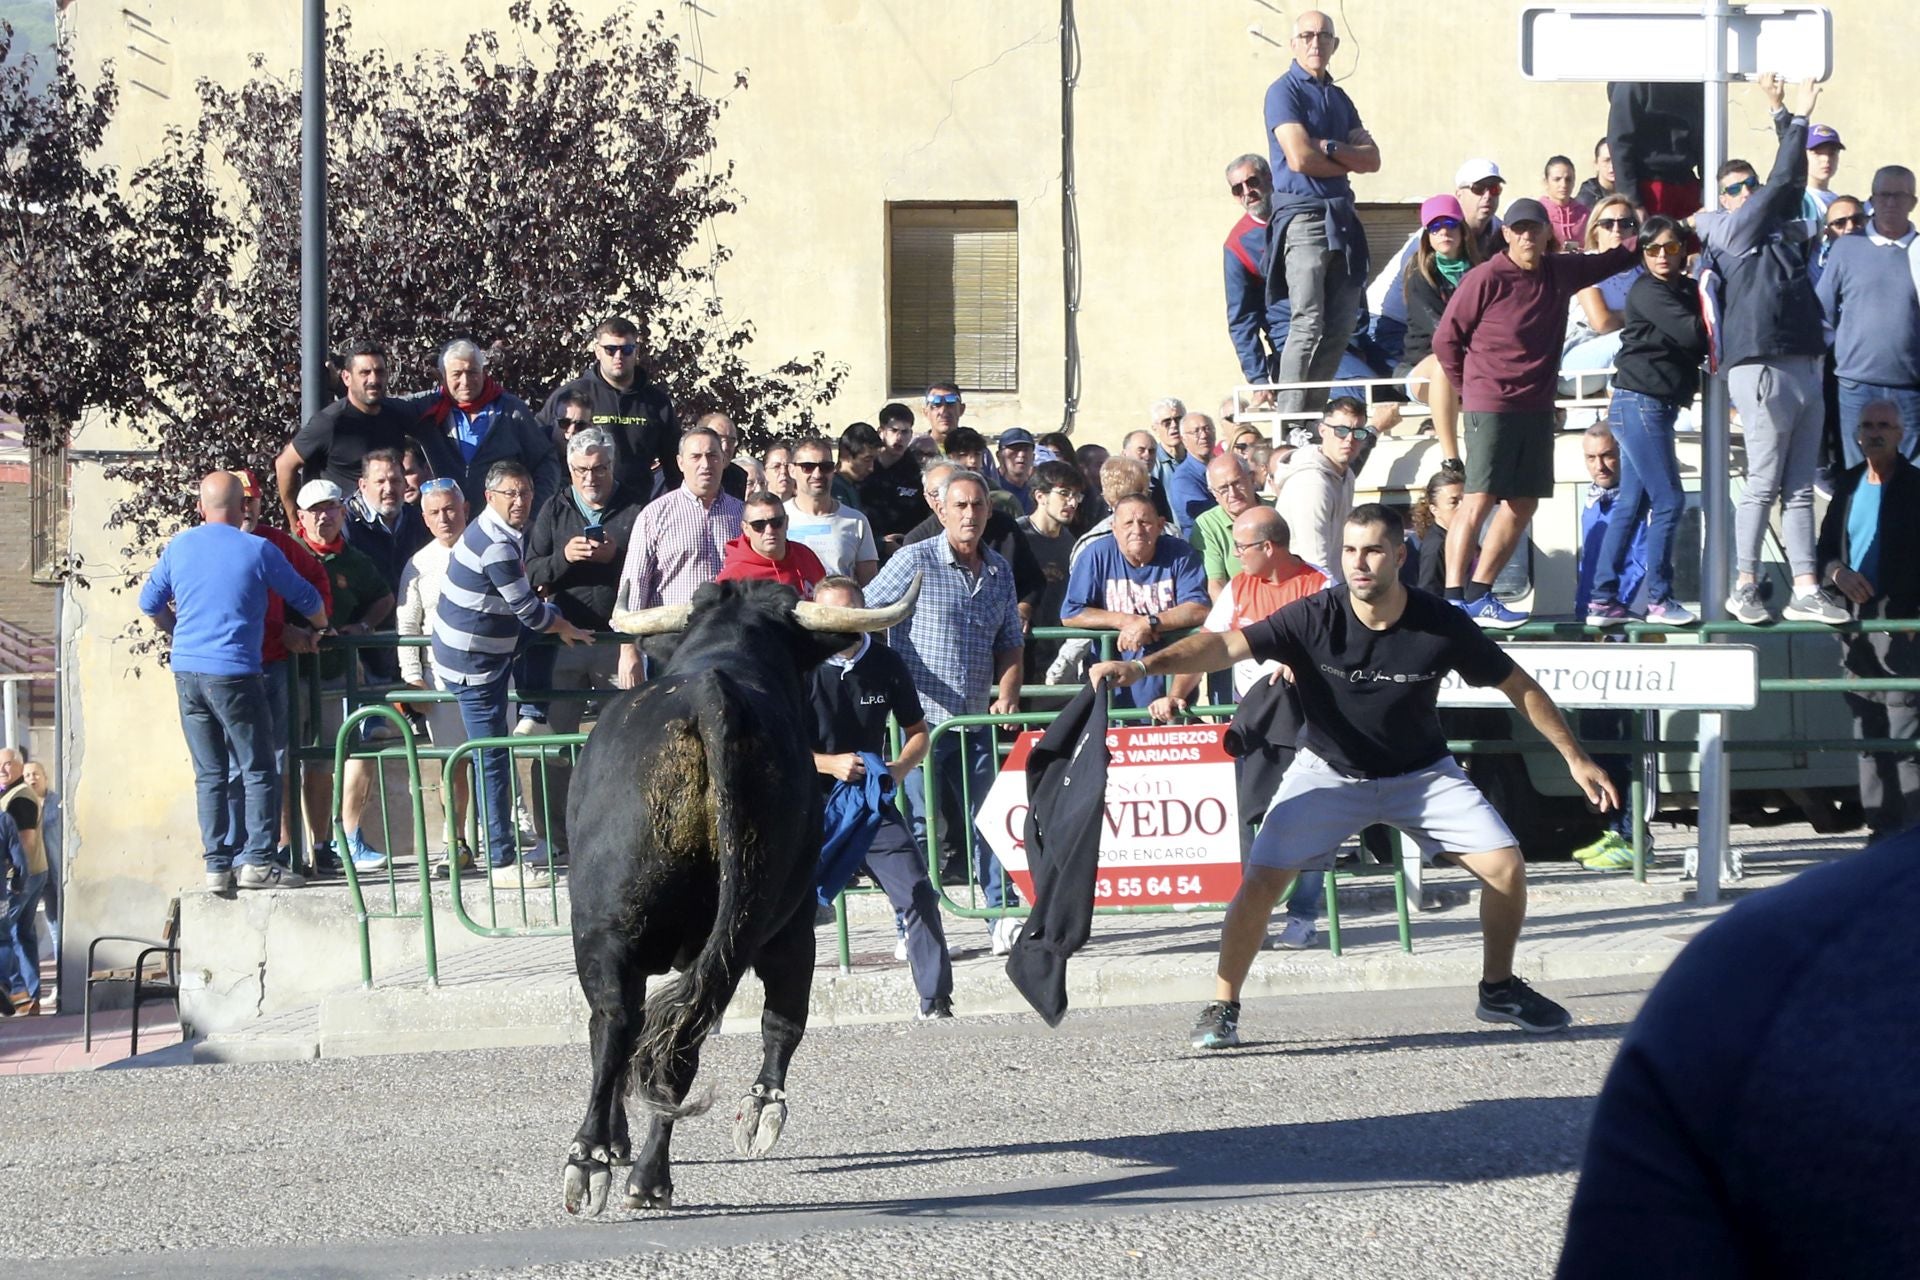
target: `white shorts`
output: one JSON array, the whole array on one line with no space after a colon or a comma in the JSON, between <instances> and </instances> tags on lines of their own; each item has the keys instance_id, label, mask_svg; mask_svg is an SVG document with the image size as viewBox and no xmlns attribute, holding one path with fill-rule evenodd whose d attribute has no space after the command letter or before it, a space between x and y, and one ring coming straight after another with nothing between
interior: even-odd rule
<instances>
[{"instance_id":1,"label":"white shorts","mask_svg":"<svg viewBox=\"0 0 1920 1280\"><path fill-rule=\"evenodd\" d=\"M1282 870L1327 870L1342 843L1376 822L1394 827L1411 837L1427 860L1441 853L1469 854L1486 852L1518 845L1508 826L1450 756L1416 772L1386 778L1360 779L1343 774L1309 750L1300 749L1284 775L1272 805L1254 838L1249 858L1250 863Z\"/></svg>"}]
</instances>

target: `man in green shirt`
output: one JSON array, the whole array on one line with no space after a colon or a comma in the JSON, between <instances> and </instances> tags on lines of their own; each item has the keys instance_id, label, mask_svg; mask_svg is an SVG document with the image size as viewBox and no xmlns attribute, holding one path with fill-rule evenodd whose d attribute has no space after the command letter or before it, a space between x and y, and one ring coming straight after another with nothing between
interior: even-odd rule
<instances>
[{"instance_id":1,"label":"man in green shirt","mask_svg":"<svg viewBox=\"0 0 1920 1280\"><path fill-rule=\"evenodd\" d=\"M297 537L321 561L327 573L332 596L331 617L340 636L367 635L384 627L394 617L394 592L372 560L348 544L343 530L346 513L342 491L330 480L318 479L303 484L297 495L298 518ZM297 655L303 743L333 748L347 712L345 693L349 663L358 660L343 646L323 645L318 655ZM366 842L361 833L361 815L373 788L374 768L366 759L349 759L342 781L341 825L357 872L376 872L386 867L386 855ZM333 781L330 768L315 761L303 770L302 788L316 872L338 871L341 857L329 837L329 806ZM305 691L317 661L320 686L320 715L317 723L309 723L310 707Z\"/></svg>"},{"instance_id":2,"label":"man in green shirt","mask_svg":"<svg viewBox=\"0 0 1920 1280\"><path fill-rule=\"evenodd\" d=\"M1207 464L1207 488L1218 505L1202 513L1195 521L1193 544L1202 557L1210 597L1216 600L1234 576L1243 570L1234 548L1232 527L1237 516L1257 505L1249 468L1237 455L1228 453L1216 456Z\"/></svg>"}]
</instances>

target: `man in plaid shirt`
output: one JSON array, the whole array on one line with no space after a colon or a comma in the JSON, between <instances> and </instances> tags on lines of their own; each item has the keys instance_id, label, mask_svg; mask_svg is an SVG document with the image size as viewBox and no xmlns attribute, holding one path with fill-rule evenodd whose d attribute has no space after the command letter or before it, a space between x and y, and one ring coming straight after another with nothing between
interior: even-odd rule
<instances>
[{"instance_id":1,"label":"man in plaid shirt","mask_svg":"<svg viewBox=\"0 0 1920 1280\"><path fill-rule=\"evenodd\" d=\"M980 542L991 510L986 480L976 472L955 469L934 490L944 535L902 547L866 588L868 607L883 607L903 597L916 574L923 580L915 615L891 633L888 644L903 658L922 702L929 725L935 727L954 716L1017 712L1024 639L1010 564ZM963 758L972 802L977 807L991 784L996 763L989 747L989 734L980 730L936 735L931 762L950 859L942 879L965 882L953 860L963 832L972 832L972 816L962 804L961 773ZM982 839L972 833L973 857L988 907L1010 906L1017 901L1000 865ZM917 843L926 841L925 784L918 769L905 783ZM1004 955L1018 931L1018 920L1003 917L992 925L993 952Z\"/></svg>"},{"instance_id":2,"label":"man in plaid shirt","mask_svg":"<svg viewBox=\"0 0 1920 1280\"><path fill-rule=\"evenodd\" d=\"M636 609L689 602L699 587L716 579L724 564L726 544L741 535L744 509L741 501L723 492L722 477L727 464L724 441L712 428L693 427L681 437L676 458L682 477L682 487L646 505L635 525L619 586L618 599L621 608ZM637 646L622 646L617 687L631 688L640 678L641 660Z\"/></svg>"}]
</instances>

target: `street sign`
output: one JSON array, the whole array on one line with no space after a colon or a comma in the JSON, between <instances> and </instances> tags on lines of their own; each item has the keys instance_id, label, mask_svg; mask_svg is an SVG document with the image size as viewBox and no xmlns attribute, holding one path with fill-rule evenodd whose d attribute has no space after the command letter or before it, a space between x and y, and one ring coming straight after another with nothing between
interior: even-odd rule
<instances>
[{"instance_id":1,"label":"street sign","mask_svg":"<svg viewBox=\"0 0 1920 1280\"><path fill-rule=\"evenodd\" d=\"M1572 5L1526 7L1521 14L1520 58L1523 77L1547 81L1655 81L1697 83L1712 79L1707 62L1707 16L1698 3L1636 6ZM1748 6L1732 8L1726 19L1726 73L1731 80L1752 79L1765 72L1776 72L1789 81L1830 78L1832 71L1832 26L1830 10L1820 6Z\"/></svg>"},{"instance_id":2,"label":"street sign","mask_svg":"<svg viewBox=\"0 0 1920 1280\"><path fill-rule=\"evenodd\" d=\"M1604 708L1717 711L1752 709L1758 694L1757 650L1753 646L1681 644L1515 644L1502 646L1509 656L1540 683L1547 694L1562 708ZM1452 673L1442 683L1439 704L1444 707L1508 707L1512 704L1497 688L1468 686Z\"/></svg>"},{"instance_id":3,"label":"street sign","mask_svg":"<svg viewBox=\"0 0 1920 1280\"><path fill-rule=\"evenodd\" d=\"M1099 872L1094 893L1095 906L1193 905L1228 902L1239 888L1241 869L1235 764L1222 745L1227 726L1217 725L1117 726L1108 733L1109 764ZM1029 903L1036 897L1023 841L1027 815L1026 762L1039 731L1021 733L975 817L978 829Z\"/></svg>"}]
</instances>

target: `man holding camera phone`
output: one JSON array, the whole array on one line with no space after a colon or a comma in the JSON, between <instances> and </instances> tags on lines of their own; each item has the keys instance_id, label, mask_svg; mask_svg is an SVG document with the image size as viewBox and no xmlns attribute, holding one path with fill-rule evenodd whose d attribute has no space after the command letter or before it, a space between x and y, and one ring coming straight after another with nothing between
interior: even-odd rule
<instances>
[{"instance_id":1,"label":"man holding camera phone","mask_svg":"<svg viewBox=\"0 0 1920 1280\"><path fill-rule=\"evenodd\" d=\"M615 444L605 428L589 427L576 432L566 443L566 466L570 483L538 512L528 539L528 581L574 625L592 632L607 632L632 531L642 505L638 495L614 482ZM536 670L551 673L541 688L615 690L620 648L617 644L602 644L557 647L543 644L530 651L546 660ZM552 782L549 837L557 861L566 849L565 814L571 765L567 759L549 761L544 776ZM548 733L577 733L588 703L580 697L561 697L549 702ZM541 814L541 772L536 770L532 804L536 815Z\"/></svg>"}]
</instances>

